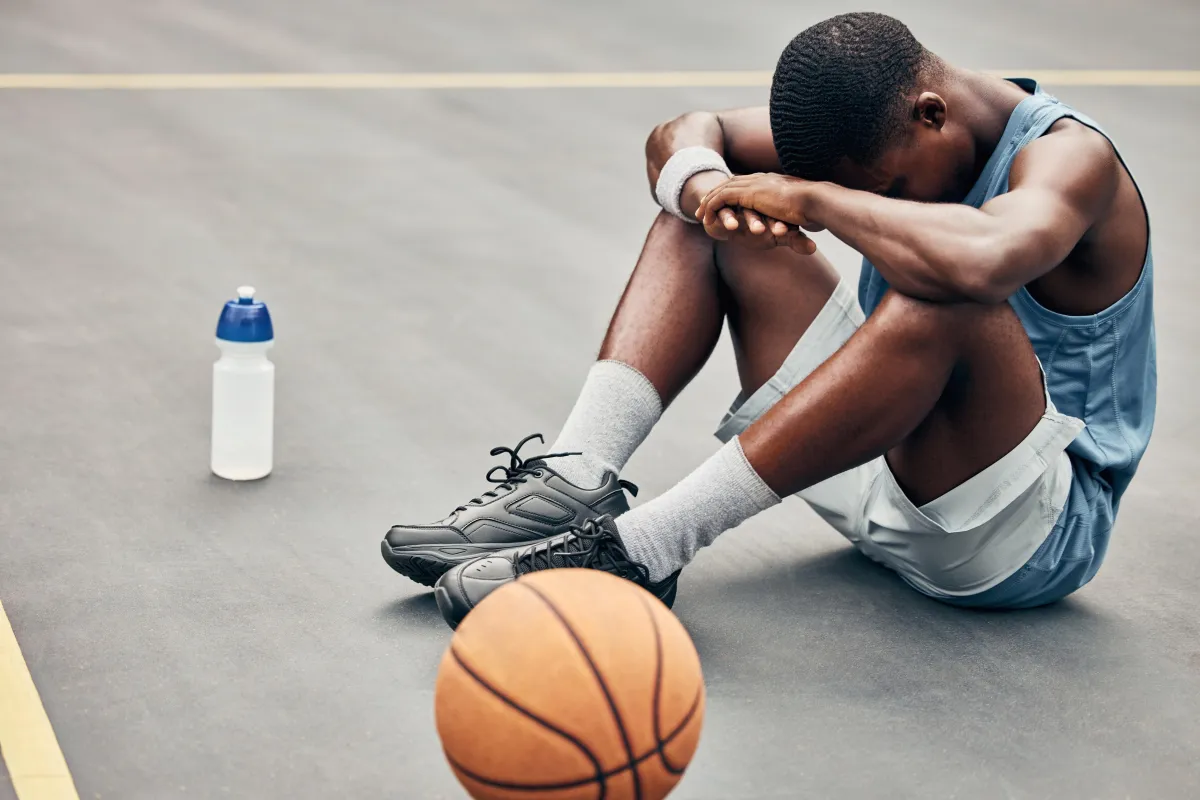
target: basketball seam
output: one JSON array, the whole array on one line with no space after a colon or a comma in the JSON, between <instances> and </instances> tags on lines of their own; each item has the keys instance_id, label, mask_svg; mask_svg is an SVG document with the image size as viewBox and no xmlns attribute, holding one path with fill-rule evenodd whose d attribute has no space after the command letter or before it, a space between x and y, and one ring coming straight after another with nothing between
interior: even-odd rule
<instances>
[{"instance_id":1,"label":"basketball seam","mask_svg":"<svg viewBox=\"0 0 1200 800\"><path fill-rule=\"evenodd\" d=\"M640 777L635 767L635 758L630 738L610 690L585 645L565 617L548 597L527 582L518 582L517 585L525 587L541 599L557 618L574 641L590 668L607 701L621 737L628 758L628 762L634 787L635 800L642 800L642 794Z\"/></svg>"},{"instance_id":2,"label":"basketball seam","mask_svg":"<svg viewBox=\"0 0 1200 800\"><path fill-rule=\"evenodd\" d=\"M485 689L514 710L568 741L578 748L592 764L595 770L595 777L580 782L579 785L595 780L600 784L602 800L606 792L603 766L597 756L581 741L570 733L558 727L522 706L504 692L493 686L468 665L452 645L449 649L450 654L463 671ZM447 752L448 759L457 764Z\"/></svg>"},{"instance_id":3,"label":"basketball seam","mask_svg":"<svg viewBox=\"0 0 1200 800\"><path fill-rule=\"evenodd\" d=\"M684 769L675 767L668 758L665 752L664 742L661 735L661 703L663 660L663 650L661 633L652 609L643 596L642 604L647 614L654 634L656 658L654 690L653 695L653 729L657 752L664 768L672 774L681 775Z\"/></svg>"},{"instance_id":4,"label":"basketball seam","mask_svg":"<svg viewBox=\"0 0 1200 800\"><path fill-rule=\"evenodd\" d=\"M651 609L645 599L640 597L653 631L655 643L655 677L654 681L652 717L653 721L653 731L657 749L661 758L662 754L661 737L661 724L660 701L661 696L663 657L661 635Z\"/></svg>"},{"instance_id":5,"label":"basketball seam","mask_svg":"<svg viewBox=\"0 0 1200 800\"><path fill-rule=\"evenodd\" d=\"M698 689L689 709L675 729L665 739L661 740L660 746L654 750L649 751L639 762L658 752L664 767L673 774L681 775L686 768L686 764L680 768L676 768L666 759L664 751L666 746L675 740L689 724L699 708L704 690L702 684Z\"/></svg>"},{"instance_id":6,"label":"basketball seam","mask_svg":"<svg viewBox=\"0 0 1200 800\"><path fill-rule=\"evenodd\" d=\"M495 788L519 791L549 791L576 788L595 782L600 782L601 794L602 799L606 790L605 782L631 768L630 764L605 772L594 778L589 778L567 783L551 784L521 784L500 782L477 775L456 761L450 753L443 751L451 766L476 782ZM700 690L693 701L692 706L676 728L663 741L664 746L669 744L682 733L697 711L702 690ZM658 753L657 749L652 748L634 760L631 767L635 768ZM672 774L683 774L681 770Z\"/></svg>"}]
</instances>

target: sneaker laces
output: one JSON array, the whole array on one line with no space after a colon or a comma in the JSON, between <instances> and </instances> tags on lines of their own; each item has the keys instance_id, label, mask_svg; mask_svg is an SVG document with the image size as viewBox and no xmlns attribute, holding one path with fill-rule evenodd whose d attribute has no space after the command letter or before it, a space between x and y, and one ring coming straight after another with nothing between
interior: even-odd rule
<instances>
[{"instance_id":1,"label":"sneaker laces","mask_svg":"<svg viewBox=\"0 0 1200 800\"><path fill-rule=\"evenodd\" d=\"M611 517L607 515L584 521L581 526L573 528L569 533L529 547L518 554L514 560L516 574L520 575L539 570L562 567L591 568L606 571L644 586L649 584L649 572L647 567L631 558L618 538L603 523L611 522Z\"/></svg>"},{"instance_id":2,"label":"sneaker laces","mask_svg":"<svg viewBox=\"0 0 1200 800\"><path fill-rule=\"evenodd\" d=\"M535 438L543 444L545 439L539 432L523 438L515 447L495 447L489 452L492 457L505 454L509 455L509 465L500 464L493 467L487 472L486 477L489 482L497 484L496 488L485 492L481 495L456 508L453 513L465 510L469 507L481 505L489 500L497 498L501 492L511 491L519 484L525 482L539 470L540 466L532 462L542 462L549 459L583 454L578 452L551 453L523 458L518 454L522 447ZM498 470L502 477L495 477Z\"/></svg>"}]
</instances>

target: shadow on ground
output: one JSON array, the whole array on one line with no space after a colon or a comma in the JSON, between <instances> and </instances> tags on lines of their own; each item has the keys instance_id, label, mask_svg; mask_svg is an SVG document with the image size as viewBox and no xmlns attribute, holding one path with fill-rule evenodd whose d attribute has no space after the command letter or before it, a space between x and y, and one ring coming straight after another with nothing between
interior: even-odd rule
<instances>
[{"instance_id":1,"label":"shadow on ground","mask_svg":"<svg viewBox=\"0 0 1200 800\"><path fill-rule=\"evenodd\" d=\"M1130 633L1121 620L1105 616L1081 596L1038 609L1015 611L964 610L939 603L907 587L893 573L848 548L798 562L752 571L742 569L711 578L684 575L676 611L693 637L711 683L728 679L744 685L774 686L801 676L813 683L837 684L849 672L856 672L860 684L927 694L928 686L958 679L986 684L989 697L1007 682L1016 684L1055 672L1063 679L1086 665L1127 651Z\"/></svg>"},{"instance_id":2,"label":"shadow on ground","mask_svg":"<svg viewBox=\"0 0 1200 800\"><path fill-rule=\"evenodd\" d=\"M446 629L446 625L437 607L432 590L421 590L420 593L392 601L381 608L375 617L408 629L412 625L435 627L439 630Z\"/></svg>"}]
</instances>

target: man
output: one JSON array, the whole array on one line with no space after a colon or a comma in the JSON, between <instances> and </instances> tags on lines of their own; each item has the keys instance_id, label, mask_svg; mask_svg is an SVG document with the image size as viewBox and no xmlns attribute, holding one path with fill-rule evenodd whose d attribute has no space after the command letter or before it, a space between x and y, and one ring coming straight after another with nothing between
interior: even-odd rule
<instances>
[{"instance_id":1,"label":"man","mask_svg":"<svg viewBox=\"0 0 1200 800\"><path fill-rule=\"evenodd\" d=\"M1052 602L1086 584L1101 566L1120 500L1146 448L1154 417L1156 378L1148 218L1138 189L1112 145L1092 121L1023 80L1007 81L954 67L922 47L902 23L881 14L855 13L829 19L798 34L778 60L768 108L688 114L657 127L647 141L648 177L663 211L656 220L580 396L549 455L524 459L513 449L493 489L431 526L395 526L382 544L386 561L406 575L430 583L451 626L492 590L528 572L559 567L597 567L627 577L671 604L681 568L718 535L795 493L866 554L890 567L918 592L963 607L1019 608ZM730 325L742 391L717 433L726 446L663 495L629 512L618 473L660 415L708 359L726 319ZM825 229L864 255L857 300L804 233Z\"/></svg>"}]
</instances>

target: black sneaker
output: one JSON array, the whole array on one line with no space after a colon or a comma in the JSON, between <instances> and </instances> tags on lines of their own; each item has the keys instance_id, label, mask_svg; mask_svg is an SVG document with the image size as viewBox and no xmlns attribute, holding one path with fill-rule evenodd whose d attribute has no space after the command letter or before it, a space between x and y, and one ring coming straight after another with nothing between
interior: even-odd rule
<instances>
[{"instance_id":1,"label":"black sneaker","mask_svg":"<svg viewBox=\"0 0 1200 800\"><path fill-rule=\"evenodd\" d=\"M487 474L487 479L498 486L454 510L446 519L430 524L399 524L392 527L382 542L382 557L395 571L429 587L452 566L484 555L561 534L593 517L606 514L617 516L629 509L624 490L636 497L637 487L607 472L598 488L584 489L572 484L547 465L547 461L579 453L560 453L535 456L522 460L519 450L532 439L544 441L539 433L523 439L515 448L498 447L491 450L491 456L508 454L510 464L493 467Z\"/></svg>"},{"instance_id":2,"label":"black sneaker","mask_svg":"<svg viewBox=\"0 0 1200 800\"><path fill-rule=\"evenodd\" d=\"M452 628L456 628L463 618L490 593L528 573L553 568L589 568L602 570L627 579L648 590L670 608L673 604L677 589L678 571L657 584L650 583L647 567L630 559L611 517L607 515L596 519L590 519L570 532L531 545L513 548L459 565L442 576L435 585L435 598L443 616Z\"/></svg>"}]
</instances>

